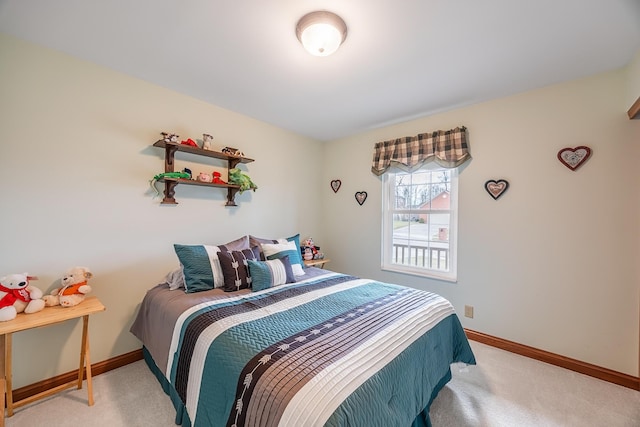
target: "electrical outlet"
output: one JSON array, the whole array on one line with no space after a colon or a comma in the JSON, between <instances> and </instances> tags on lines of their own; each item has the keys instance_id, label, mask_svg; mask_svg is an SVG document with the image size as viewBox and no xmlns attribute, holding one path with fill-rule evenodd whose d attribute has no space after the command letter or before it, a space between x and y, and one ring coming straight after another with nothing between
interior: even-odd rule
<instances>
[{"instance_id":1,"label":"electrical outlet","mask_svg":"<svg viewBox=\"0 0 640 427\"><path fill-rule=\"evenodd\" d=\"M474 317L474 308L473 306L465 305L464 312L465 317L472 318Z\"/></svg>"}]
</instances>

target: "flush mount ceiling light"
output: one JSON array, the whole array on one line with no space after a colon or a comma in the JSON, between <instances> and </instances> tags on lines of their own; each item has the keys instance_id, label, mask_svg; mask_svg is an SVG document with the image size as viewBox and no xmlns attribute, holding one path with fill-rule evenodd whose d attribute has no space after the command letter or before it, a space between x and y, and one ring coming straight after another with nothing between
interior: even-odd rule
<instances>
[{"instance_id":1,"label":"flush mount ceiling light","mask_svg":"<svg viewBox=\"0 0 640 427\"><path fill-rule=\"evenodd\" d=\"M344 20L334 13L326 11L315 11L304 15L298 22L296 28L296 33L297 37L308 52L316 56L328 56L336 51L346 38L347 32L347 28Z\"/></svg>"}]
</instances>

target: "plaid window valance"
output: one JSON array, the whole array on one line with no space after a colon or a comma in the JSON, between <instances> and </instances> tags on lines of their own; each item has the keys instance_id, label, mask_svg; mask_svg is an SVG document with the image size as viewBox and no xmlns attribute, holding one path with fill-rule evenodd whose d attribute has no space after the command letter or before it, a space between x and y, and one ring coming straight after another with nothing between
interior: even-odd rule
<instances>
[{"instance_id":1,"label":"plaid window valance","mask_svg":"<svg viewBox=\"0 0 640 427\"><path fill-rule=\"evenodd\" d=\"M456 168L471 159L468 146L465 127L458 127L451 130L420 134L412 137L406 137L375 143L374 150L372 172L377 175L383 175L392 165L407 170L414 170L429 162L435 162L444 168Z\"/></svg>"}]
</instances>

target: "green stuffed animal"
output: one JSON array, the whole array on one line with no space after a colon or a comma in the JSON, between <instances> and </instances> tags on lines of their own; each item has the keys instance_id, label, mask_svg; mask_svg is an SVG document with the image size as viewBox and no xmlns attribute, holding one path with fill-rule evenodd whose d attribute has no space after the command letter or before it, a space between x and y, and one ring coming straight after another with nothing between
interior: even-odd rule
<instances>
[{"instance_id":1,"label":"green stuffed animal","mask_svg":"<svg viewBox=\"0 0 640 427\"><path fill-rule=\"evenodd\" d=\"M158 180L166 178L173 179L191 179L192 175L189 169L185 168L182 172L169 172L161 173L156 175L149 181L151 189L156 193L156 197L162 195L155 185Z\"/></svg>"},{"instance_id":2,"label":"green stuffed animal","mask_svg":"<svg viewBox=\"0 0 640 427\"><path fill-rule=\"evenodd\" d=\"M252 182L251 178L247 175L241 172L241 170L237 168L233 168L229 170L229 184L240 185L240 193L241 193L247 190L251 190L255 191L258 188L256 184Z\"/></svg>"}]
</instances>

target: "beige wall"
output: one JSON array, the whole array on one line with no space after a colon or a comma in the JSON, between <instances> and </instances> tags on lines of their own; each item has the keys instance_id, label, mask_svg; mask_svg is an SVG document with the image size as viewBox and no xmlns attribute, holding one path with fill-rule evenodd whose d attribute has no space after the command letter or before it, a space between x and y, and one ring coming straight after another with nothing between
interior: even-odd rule
<instances>
[{"instance_id":1,"label":"beige wall","mask_svg":"<svg viewBox=\"0 0 640 427\"><path fill-rule=\"evenodd\" d=\"M629 108L640 98L640 50L638 50L635 56L626 68L627 82L627 89L626 91L627 101L625 105ZM640 126L634 126L634 132L632 137L636 142L640 141ZM640 263L638 263L636 280L639 284L640 282ZM638 371L640 374L640 350L639 348L638 360L639 366ZM637 236L638 245L640 246L640 235ZM636 116L635 121L640 121L640 117ZM640 295L638 300L639 308L640 306ZM638 206L638 210L640 211L640 206ZM640 199L638 199L638 203L640 203Z\"/></svg>"},{"instance_id":2,"label":"beige wall","mask_svg":"<svg viewBox=\"0 0 640 427\"><path fill-rule=\"evenodd\" d=\"M91 318L92 361L96 362L140 348L140 343L128 332L135 312L146 290L161 280L177 263L172 243L222 243L248 233L264 237L288 236L292 233L317 236L320 217L308 188L319 188L322 144L255 120L55 52L0 35L0 126L3 136L0 146L0 178L3 202L0 211L0 275L26 271L40 277L34 284L44 290L51 290L67 268L78 265L91 267L96 277L89 282L108 310ZM237 196L238 208L225 207L224 191L179 185L176 192L177 206L160 206L149 189L149 179L164 168L163 151L150 146L164 130L199 139L204 132L214 135L214 147L230 146L239 148L256 161L244 167L259 186L258 191ZM77 322L14 335L14 385L18 387L76 369L81 327ZM222 165L213 160L186 162L184 155L176 162L180 168L189 164L194 172L210 171Z\"/></svg>"},{"instance_id":3,"label":"beige wall","mask_svg":"<svg viewBox=\"0 0 640 427\"><path fill-rule=\"evenodd\" d=\"M634 57L625 70L627 77L627 89L625 92L625 105L627 109L632 106L635 101L640 97L640 49Z\"/></svg>"},{"instance_id":4,"label":"beige wall","mask_svg":"<svg viewBox=\"0 0 640 427\"><path fill-rule=\"evenodd\" d=\"M525 93L364 133L328 143L324 152L329 161L324 169L323 206L323 243L336 270L434 291L450 299L460 314L466 304L475 307L475 319L462 318L464 327L633 375L638 375L638 304L640 283L638 271L640 222L639 193L640 121L629 121L626 115L625 69ZM460 175L459 198L458 282L454 284L380 270L381 181L370 172L374 142L440 129L444 130L467 125L473 160ZM594 151L590 160L574 173L555 158L561 148L587 145ZM496 202L482 188L488 179L508 179L510 189ZM368 199L362 207L353 199L356 191L368 191ZM336 195L329 187L330 179L342 179L342 187Z\"/></svg>"}]
</instances>

